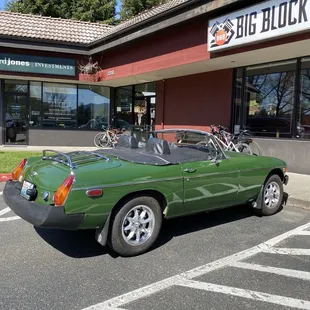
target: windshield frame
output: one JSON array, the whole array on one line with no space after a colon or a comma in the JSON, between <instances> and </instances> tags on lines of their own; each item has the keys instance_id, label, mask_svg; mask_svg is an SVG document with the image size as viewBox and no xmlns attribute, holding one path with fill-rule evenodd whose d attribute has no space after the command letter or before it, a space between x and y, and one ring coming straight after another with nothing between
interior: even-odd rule
<instances>
[{"instance_id":1,"label":"windshield frame","mask_svg":"<svg viewBox=\"0 0 310 310\"><path fill-rule=\"evenodd\" d=\"M150 135L157 138L157 134L172 133L176 133L176 134L181 132L182 133L194 133L202 135L207 137L212 140L212 141L216 148L216 152L217 150L219 152L218 157L221 158L228 158L225 152L212 133L205 131L192 129L182 128L172 128L170 129L163 129L155 130L150 132ZM188 142L188 145L196 145L194 144L189 144Z\"/></svg>"}]
</instances>

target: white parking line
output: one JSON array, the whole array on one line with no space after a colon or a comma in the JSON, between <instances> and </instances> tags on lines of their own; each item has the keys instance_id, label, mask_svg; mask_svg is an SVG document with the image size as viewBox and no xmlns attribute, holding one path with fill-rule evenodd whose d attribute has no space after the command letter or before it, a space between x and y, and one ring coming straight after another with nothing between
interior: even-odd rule
<instances>
[{"instance_id":1,"label":"white parking line","mask_svg":"<svg viewBox=\"0 0 310 310\"><path fill-rule=\"evenodd\" d=\"M0 194L1 196L3 193L3 191L1 191Z\"/></svg>"},{"instance_id":2,"label":"white parking line","mask_svg":"<svg viewBox=\"0 0 310 310\"><path fill-rule=\"evenodd\" d=\"M298 235L309 236L310 236L310 231L302 231L298 233Z\"/></svg>"},{"instance_id":3,"label":"white parking line","mask_svg":"<svg viewBox=\"0 0 310 310\"><path fill-rule=\"evenodd\" d=\"M288 248L267 248L262 250L264 251L262 252L274 254L291 255L310 256L310 249L289 248Z\"/></svg>"},{"instance_id":4,"label":"white parking line","mask_svg":"<svg viewBox=\"0 0 310 310\"><path fill-rule=\"evenodd\" d=\"M134 291L118 296L103 302L84 309L85 310L101 310L110 309L119 310L123 306L139 299L144 298L170 287L177 286L187 286L191 285L196 288L200 288L206 289L210 291L219 292L231 295L265 301L266 302L293 307L301 309L310 309L310 301L306 301L258 292L210 284L203 282L193 281L191 280L207 273L221 268L228 267L232 265L262 252L272 252L272 250L282 250L272 248L280 242L309 228L310 228L310 222L269 240L249 249L218 260L172 277L163 280L138 289ZM308 277L308 273L304 274L299 273L299 276ZM305 251L309 254L309 250L301 249L297 249L301 252Z\"/></svg>"},{"instance_id":5,"label":"white parking line","mask_svg":"<svg viewBox=\"0 0 310 310\"><path fill-rule=\"evenodd\" d=\"M0 222L5 222L12 221L20 219L22 219L18 216L11 216L13 217L1 218L0 217Z\"/></svg>"},{"instance_id":6,"label":"white parking line","mask_svg":"<svg viewBox=\"0 0 310 310\"><path fill-rule=\"evenodd\" d=\"M244 289L214 284L204 282L194 281L188 281L185 283L181 284L181 286L191 288L213 292L217 293L221 293L234 296L260 301L271 303L288 307L293 308L310 310L310 301L303 300L265 293Z\"/></svg>"},{"instance_id":7,"label":"white parking line","mask_svg":"<svg viewBox=\"0 0 310 310\"><path fill-rule=\"evenodd\" d=\"M290 269L282 268L278 268L274 267L255 264L249 263L239 262L237 262L230 265L230 266L244 269L257 271L262 272L271 273L288 277L296 278L310 281L310 272L303 271Z\"/></svg>"},{"instance_id":8,"label":"white parking line","mask_svg":"<svg viewBox=\"0 0 310 310\"><path fill-rule=\"evenodd\" d=\"M12 210L8 207L0 211L0 216L4 215L5 214L10 212Z\"/></svg>"}]
</instances>

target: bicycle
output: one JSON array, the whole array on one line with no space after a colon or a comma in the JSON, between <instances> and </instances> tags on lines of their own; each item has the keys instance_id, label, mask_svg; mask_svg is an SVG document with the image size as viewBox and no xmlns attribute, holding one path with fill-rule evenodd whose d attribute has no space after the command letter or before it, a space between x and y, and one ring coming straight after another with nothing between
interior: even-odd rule
<instances>
[{"instance_id":1,"label":"bicycle","mask_svg":"<svg viewBox=\"0 0 310 310\"><path fill-rule=\"evenodd\" d=\"M94 138L94 143L96 147L113 147L113 149L116 145L120 136L124 133L124 129L121 130L113 129L110 125L107 129L106 126L102 126L103 132L98 133Z\"/></svg>"},{"instance_id":2,"label":"bicycle","mask_svg":"<svg viewBox=\"0 0 310 310\"><path fill-rule=\"evenodd\" d=\"M228 132L228 128L220 125L217 126L211 125L211 129L212 133L213 134L219 138L225 145L230 152L232 150L258 156L261 155L261 150L259 146L253 139L249 137L245 137L248 133L249 135L249 130L242 130L240 133L236 134L232 134Z\"/></svg>"},{"instance_id":3,"label":"bicycle","mask_svg":"<svg viewBox=\"0 0 310 310\"><path fill-rule=\"evenodd\" d=\"M228 132L228 128L220 125L218 126L210 125L212 135L213 135L216 140L224 150L229 151L233 151L245 153L253 155L253 152L250 146L249 147L250 140L253 141L252 139L248 138L244 140L243 135L247 132L245 131L238 135L233 135ZM206 143L207 142L201 141L196 144L199 145L205 145ZM258 146L259 153L260 155L260 150Z\"/></svg>"}]
</instances>

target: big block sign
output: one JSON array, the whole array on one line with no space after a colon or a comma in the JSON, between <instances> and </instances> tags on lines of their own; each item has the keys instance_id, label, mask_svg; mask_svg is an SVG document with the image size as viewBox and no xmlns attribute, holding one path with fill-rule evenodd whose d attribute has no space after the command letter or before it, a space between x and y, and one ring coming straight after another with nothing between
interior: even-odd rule
<instances>
[{"instance_id":1,"label":"big block sign","mask_svg":"<svg viewBox=\"0 0 310 310\"><path fill-rule=\"evenodd\" d=\"M292 0L288 1L278 0L264 2L233 13L210 20L208 27L208 50L211 52L248 44L265 40L275 39L287 35L302 32L310 29L310 0Z\"/></svg>"}]
</instances>

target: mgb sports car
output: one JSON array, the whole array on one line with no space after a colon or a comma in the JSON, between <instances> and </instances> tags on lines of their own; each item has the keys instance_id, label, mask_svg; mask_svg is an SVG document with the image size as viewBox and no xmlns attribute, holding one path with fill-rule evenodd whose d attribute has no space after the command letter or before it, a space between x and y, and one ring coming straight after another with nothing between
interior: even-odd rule
<instances>
[{"instance_id":1,"label":"mgb sports car","mask_svg":"<svg viewBox=\"0 0 310 310\"><path fill-rule=\"evenodd\" d=\"M287 166L285 162L276 158L224 151L212 134L203 131L182 129L156 130L147 136L144 142L139 141L133 136L122 135L114 149L100 149L93 151L78 151L63 153L52 150L44 150L42 156L24 159L12 172L12 180L7 182L3 194L6 204L21 218L37 227L43 227L68 230L93 229L96 240L103 246L108 246L121 256L134 256L148 251L154 244L160 233L163 219L226 208L244 204L249 206L262 215L271 215L277 213L283 202L283 185L288 183Z\"/></svg>"}]
</instances>

